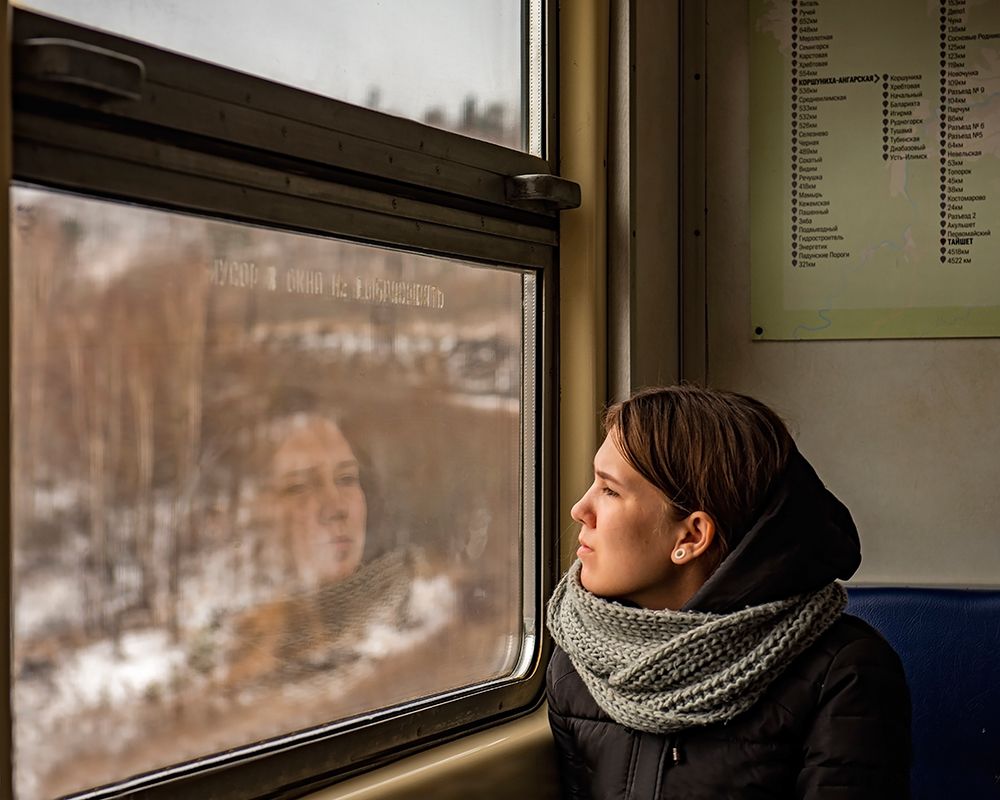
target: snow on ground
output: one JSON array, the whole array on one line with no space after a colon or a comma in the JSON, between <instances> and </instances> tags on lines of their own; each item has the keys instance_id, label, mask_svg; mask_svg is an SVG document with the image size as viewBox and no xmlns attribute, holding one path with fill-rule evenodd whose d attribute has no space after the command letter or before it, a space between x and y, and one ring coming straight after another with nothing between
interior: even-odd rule
<instances>
[{"instance_id":1,"label":"snow on ground","mask_svg":"<svg viewBox=\"0 0 1000 800\"><path fill-rule=\"evenodd\" d=\"M147 711L168 707L175 697L208 691L213 677L192 662L203 636L211 648L210 659L218 658L220 644L230 633L224 620L237 607L251 604L250 580L233 580L232 565L222 553L215 553L200 562L196 580L189 574L181 595L182 635L179 643L172 642L167 629L147 628L123 632L117 645L110 638L59 652L57 661L38 660L24 662L14 684L15 735L19 797L39 799L43 779L67 759L96 741L105 753L125 753L146 735ZM410 587L405 624L385 618L371 619L351 648L361 658L338 673L336 682L324 673L320 689L313 680L284 686L281 691L293 697L321 691L330 699L376 671L379 660L399 654L423 642L453 621L459 600L453 581L445 575L415 578ZM78 606L75 585L64 572L61 580L32 584L31 603L20 603L19 611L37 603L35 611L43 620L61 605L65 611ZM221 625L211 623L209 609L223 613ZM21 632L33 625L31 619L18 621ZM49 597L40 596L48 588Z\"/></svg>"},{"instance_id":2,"label":"snow on ground","mask_svg":"<svg viewBox=\"0 0 1000 800\"><path fill-rule=\"evenodd\" d=\"M14 607L14 627L16 636L20 639L29 639L41 632L47 625L56 624L65 627L79 627L82 623L83 600L78 576L74 573L59 572L33 574L31 580L18 582Z\"/></svg>"},{"instance_id":3,"label":"snow on ground","mask_svg":"<svg viewBox=\"0 0 1000 800\"><path fill-rule=\"evenodd\" d=\"M180 647L170 645L167 632L163 630L143 630L123 634L117 652L112 641L104 640L64 654L64 659L50 671L17 680L14 686L14 711L18 797L35 798L40 779L60 759L66 757L65 744L97 739L112 751L127 745L137 734L130 722L127 707L137 705L152 693L168 689L172 678L184 665L184 653Z\"/></svg>"},{"instance_id":4,"label":"snow on ground","mask_svg":"<svg viewBox=\"0 0 1000 800\"><path fill-rule=\"evenodd\" d=\"M162 630L147 630L126 633L122 636L120 650L117 654L111 641L101 641L84 648L72 655L59 673L59 684L56 688L60 697L72 698L76 711L82 706L92 706L105 704L122 705L142 696L153 688L166 686L175 671L184 667L185 653L181 647L170 645L167 632Z\"/></svg>"},{"instance_id":5,"label":"snow on ground","mask_svg":"<svg viewBox=\"0 0 1000 800\"><path fill-rule=\"evenodd\" d=\"M402 629L395 625L381 621L368 624L363 635L352 648L359 654L374 659L379 659L407 649L422 641L448 624L453 616L457 602L455 590L450 580L443 575L431 579L415 578L411 585L407 616L415 623L412 627Z\"/></svg>"}]
</instances>

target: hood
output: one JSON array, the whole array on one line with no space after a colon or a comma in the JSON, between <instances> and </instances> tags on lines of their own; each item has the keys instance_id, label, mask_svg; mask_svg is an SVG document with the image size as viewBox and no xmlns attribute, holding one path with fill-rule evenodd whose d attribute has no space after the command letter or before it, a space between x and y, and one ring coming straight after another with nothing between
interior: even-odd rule
<instances>
[{"instance_id":1,"label":"hood","mask_svg":"<svg viewBox=\"0 0 1000 800\"><path fill-rule=\"evenodd\" d=\"M761 513L717 569L684 606L684 610L724 613L817 590L837 579L845 580L855 573L861 561L860 543L857 530L849 511L824 485L808 461L796 450L790 458L785 473L772 491Z\"/></svg>"}]
</instances>

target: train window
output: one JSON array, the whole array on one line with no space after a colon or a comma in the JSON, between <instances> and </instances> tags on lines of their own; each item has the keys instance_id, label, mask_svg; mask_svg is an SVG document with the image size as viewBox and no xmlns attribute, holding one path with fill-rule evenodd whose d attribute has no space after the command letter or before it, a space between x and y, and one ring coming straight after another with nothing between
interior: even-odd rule
<instances>
[{"instance_id":1,"label":"train window","mask_svg":"<svg viewBox=\"0 0 1000 800\"><path fill-rule=\"evenodd\" d=\"M277 232L18 187L14 190L15 451L15 705L21 797L56 797L172 763L513 673L524 634L521 594L520 481L522 402L532 405L533 385L522 386L525 353L535 350L523 313L533 306L532 276L351 243Z\"/></svg>"},{"instance_id":2,"label":"train window","mask_svg":"<svg viewBox=\"0 0 1000 800\"><path fill-rule=\"evenodd\" d=\"M541 692L540 603L555 567L542 543L552 503L553 317L559 202L517 191L550 171L541 157L349 104L33 12L14 10L14 185L11 189L14 635L13 680L15 784L18 800L53 796L239 798L308 791L357 769L533 706Z\"/></svg>"},{"instance_id":3,"label":"train window","mask_svg":"<svg viewBox=\"0 0 1000 800\"><path fill-rule=\"evenodd\" d=\"M529 106L537 112L538 106L529 100L539 81L541 0L476 0L438 0L416 3L406 0L385 0L377 3L354 0L288 0L280 4L243 0L185 1L165 4L156 0L114 0L85 4L67 0L21 0L16 5L61 17L292 86L509 146L527 149L531 146Z\"/></svg>"}]
</instances>

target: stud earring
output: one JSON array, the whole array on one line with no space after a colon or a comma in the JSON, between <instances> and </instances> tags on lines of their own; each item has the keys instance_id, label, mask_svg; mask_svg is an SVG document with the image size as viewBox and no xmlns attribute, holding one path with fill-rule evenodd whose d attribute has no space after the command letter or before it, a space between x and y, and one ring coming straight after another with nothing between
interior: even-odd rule
<instances>
[{"instance_id":1,"label":"stud earring","mask_svg":"<svg viewBox=\"0 0 1000 800\"><path fill-rule=\"evenodd\" d=\"M684 558L686 554L684 548L680 548L675 551L674 555L675 559L679 560Z\"/></svg>"}]
</instances>

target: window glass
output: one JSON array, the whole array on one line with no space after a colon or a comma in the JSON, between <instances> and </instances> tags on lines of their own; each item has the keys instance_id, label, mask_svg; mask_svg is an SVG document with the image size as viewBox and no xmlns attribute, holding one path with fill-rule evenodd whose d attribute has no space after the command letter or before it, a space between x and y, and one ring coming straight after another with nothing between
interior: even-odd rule
<instances>
[{"instance_id":1,"label":"window glass","mask_svg":"<svg viewBox=\"0 0 1000 800\"><path fill-rule=\"evenodd\" d=\"M522 564L533 555L524 545L522 517L534 519L533 494L524 495L523 455L535 399L530 377L534 275L352 243L217 221L19 186L13 189L14 685L16 785L19 800L63 795L170 764L510 674L516 669L532 599L523 597Z\"/></svg>"},{"instance_id":2,"label":"window glass","mask_svg":"<svg viewBox=\"0 0 1000 800\"><path fill-rule=\"evenodd\" d=\"M524 42L524 0L322 0L284 0L279 4L266 0L179 0L167 3L156 0L103 0L84 4L76 0L24 0L17 5L115 33L281 83L515 148L528 149L526 91L530 51L541 51L541 41Z\"/></svg>"}]
</instances>

